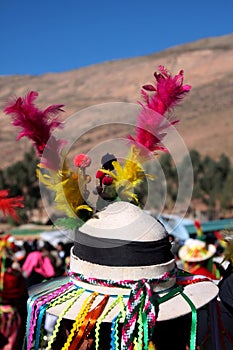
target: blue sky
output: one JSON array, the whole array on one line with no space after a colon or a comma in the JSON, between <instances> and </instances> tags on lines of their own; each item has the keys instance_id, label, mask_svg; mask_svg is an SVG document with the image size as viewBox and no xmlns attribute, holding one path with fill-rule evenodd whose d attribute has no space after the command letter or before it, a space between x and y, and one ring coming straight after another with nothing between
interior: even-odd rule
<instances>
[{"instance_id":1,"label":"blue sky","mask_svg":"<svg viewBox=\"0 0 233 350\"><path fill-rule=\"evenodd\" d=\"M119 0L115 1L109 0L36 0L0 0L0 75L25 74L35 75L50 72L62 72L93 64L111 60L145 55L161 51L172 46L195 41L202 38L219 36L233 33L233 23L232 19L233 7L233 0L212 1L206 0L187 1L127 0Z\"/></svg>"}]
</instances>

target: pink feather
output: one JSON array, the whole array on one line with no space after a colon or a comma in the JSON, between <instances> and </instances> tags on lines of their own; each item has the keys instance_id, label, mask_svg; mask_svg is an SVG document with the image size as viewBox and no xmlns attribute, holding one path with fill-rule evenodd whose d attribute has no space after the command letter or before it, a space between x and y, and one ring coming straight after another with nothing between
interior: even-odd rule
<instances>
[{"instance_id":1,"label":"pink feather","mask_svg":"<svg viewBox=\"0 0 233 350\"><path fill-rule=\"evenodd\" d=\"M163 66L159 66L159 73L155 72L154 74L155 80L155 85L144 85L141 93L146 103L147 107L152 109L163 115L167 111L168 111L178 104L179 101L190 91L191 87L190 85L183 85L183 81L184 79L183 75L184 73L182 69L178 74L173 77ZM150 96L146 91L153 92Z\"/></svg>"},{"instance_id":2,"label":"pink feather","mask_svg":"<svg viewBox=\"0 0 233 350\"><path fill-rule=\"evenodd\" d=\"M162 145L162 141L164 137L165 137L167 133L167 129L177 121L171 122L165 118L165 117L153 110L144 106L138 116L136 131L136 137L128 136L131 141L136 144L137 147L140 147L142 152L145 153L145 151L153 152L157 150L162 150L160 151L168 152L166 148ZM146 150L142 151L144 147Z\"/></svg>"},{"instance_id":3,"label":"pink feather","mask_svg":"<svg viewBox=\"0 0 233 350\"><path fill-rule=\"evenodd\" d=\"M144 85L141 92L144 102L144 104L140 102L142 109L138 116L136 131L136 137L128 136L129 140L142 149L144 148L143 152L145 155L145 149L149 152L160 150L167 152L167 149L162 145L162 141L166 134L169 126L176 124L179 120L174 120L168 115L164 116L165 112L170 112L180 101L190 90L191 86L187 85L183 85L183 71L181 70L176 76L172 77L170 73L163 66L159 66L159 73L155 72L154 74L155 78L155 84Z\"/></svg>"},{"instance_id":4,"label":"pink feather","mask_svg":"<svg viewBox=\"0 0 233 350\"><path fill-rule=\"evenodd\" d=\"M43 111L39 109L34 105L34 101L38 96L38 92L30 91L26 96L22 98L20 97L15 100L8 103L4 110L5 113L12 115L13 125L17 126L22 128L22 130L18 135L17 139L19 140L23 137L27 137L32 140L37 151L39 156L41 156L48 141L51 135L53 130L58 127L61 127L61 123L56 116L62 110L63 105L54 105L50 106ZM55 116L54 118L50 120L49 116Z\"/></svg>"}]
</instances>

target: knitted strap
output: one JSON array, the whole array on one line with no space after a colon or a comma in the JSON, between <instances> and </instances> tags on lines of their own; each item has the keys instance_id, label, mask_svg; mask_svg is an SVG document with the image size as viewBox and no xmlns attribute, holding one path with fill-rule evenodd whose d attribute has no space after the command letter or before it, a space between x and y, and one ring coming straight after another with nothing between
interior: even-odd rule
<instances>
[{"instance_id":1,"label":"knitted strap","mask_svg":"<svg viewBox=\"0 0 233 350\"><path fill-rule=\"evenodd\" d=\"M153 329L155 326L156 321L156 317L154 301L152 297L152 293L151 288L149 284L146 280L142 280L137 283L132 287L129 299L128 299L126 315L125 321L123 325L122 332L122 337L121 348L122 350L133 349L133 342L136 335L136 324L138 320L140 309L146 314L147 318L149 334L149 338L151 338Z\"/></svg>"},{"instance_id":2,"label":"knitted strap","mask_svg":"<svg viewBox=\"0 0 233 350\"><path fill-rule=\"evenodd\" d=\"M81 274L69 272L73 279L94 285L106 287L117 287L131 289L131 290L126 310L126 315L122 331L121 348L123 350L133 349L133 343L136 336L137 328L137 323L141 321L141 328L147 331L145 335L146 338L150 339L156 322L156 315L154 301L152 295L151 285L161 284L176 276L176 268L174 270L152 279L135 281L136 280L122 280L118 281L108 280L104 280L93 278L87 278ZM98 349L99 336L98 335L99 330L98 326L103 318L100 318L97 323L96 330L97 328L96 337L96 349ZM143 313L146 315L147 325L142 325L142 317L139 313Z\"/></svg>"}]
</instances>

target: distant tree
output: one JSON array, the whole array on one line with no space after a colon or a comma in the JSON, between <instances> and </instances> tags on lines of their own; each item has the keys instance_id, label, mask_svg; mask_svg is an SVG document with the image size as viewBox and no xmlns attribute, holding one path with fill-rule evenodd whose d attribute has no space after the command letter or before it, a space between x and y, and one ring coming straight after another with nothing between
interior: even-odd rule
<instances>
[{"instance_id":1,"label":"distant tree","mask_svg":"<svg viewBox=\"0 0 233 350\"><path fill-rule=\"evenodd\" d=\"M36 176L36 168L38 160L32 147L29 152L25 153L23 160L19 161L2 171L1 180L5 187L9 188L12 196L23 195L24 199L25 209L21 211L21 217L25 222L26 218L26 212L38 207L38 203L41 197L40 192L38 180Z\"/></svg>"},{"instance_id":2,"label":"distant tree","mask_svg":"<svg viewBox=\"0 0 233 350\"><path fill-rule=\"evenodd\" d=\"M180 164L176 167L170 155L168 154L162 155L160 159L160 163L166 179L166 187L167 193L166 204L166 208L171 207L177 199L177 192L179 189L179 200L181 201L185 200L187 193L187 189L193 185L192 199L199 199L208 206L211 217L213 217L216 208L220 207L229 208L232 204L232 193L233 185L231 165L229 158L223 154L220 156L219 160L215 160L208 156L202 158L198 151L191 149L189 155L184 158ZM189 182L193 175L193 184ZM190 166L190 158L191 159L192 169ZM179 174L179 179L177 179L177 174Z\"/></svg>"},{"instance_id":3,"label":"distant tree","mask_svg":"<svg viewBox=\"0 0 233 350\"><path fill-rule=\"evenodd\" d=\"M224 183L223 189L221 193L220 202L222 208L225 209L231 209L233 206L233 169L231 169L228 173L226 180Z\"/></svg>"},{"instance_id":4,"label":"distant tree","mask_svg":"<svg viewBox=\"0 0 233 350\"><path fill-rule=\"evenodd\" d=\"M178 166L175 164L170 154L163 154L153 161L149 161L145 166L146 173L155 175L155 179L146 181L138 188L137 193L140 205L143 207L146 203L152 208L157 210L164 209L171 209L176 201L178 190L180 195L178 199L182 201L186 199L186 189L193 185L192 199L198 199L208 205L210 216L212 217L217 205L226 210L232 208L233 172L229 158L223 153L217 161L206 155L203 160L197 150L191 150L189 156L185 157ZM38 163L38 159L32 147L29 152L25 153L24 158L4 170L0 170L0 189L9 188L11 196L23 195L25 199L25 210L20 210L20 216L24 222L26 219L26 213L38 207L41 200L41 194L38 180L36 176L36 168ZM46 196L47 200L51 200L51 194L47 189L43 189L43 196ZM189 182L193 175L193 184ZM190 168L190 158L192 166ZM182 181L182 186L179 185Z\"/></svg>"},{"instance_id":5,"label":"distant tree","mask_svg":"<svg viewBox=\"0 0 233 350\"><path fill-rule=\"evenodd\" d=\"M177 169L179 176L179 184L178 182L179 188L178 187L179 195L179 201L184 201L187 199L189 199L193 192L194 191L195 179L196 177L196 184L198 177L198 173L197 169L199 168L199 155L198 153L193 151L192 154L188 155L184 158L180 164L178 164Z\"/></svg>"},{"instance_id":6,"label":"distant tree","mask_svg":"<svg viewBox=\"0 0 233 350\"><path fill-rule=\"evenodd\" d=\"M216 164L216 171L214 175L214 185L215 193L219 195L217 195L219 199L220 194L221 196L221 191L222 191L226 180L231 169L231 166L229 158L223 154L220 157L219 161Z\"/></svg>"},{"instance_id":7,"label":"distant tree","mask_svg":"<svg viewBox=\"0 0 233 350\"><path fill-rule=\"evenodd\" d=\"M178 176L176 167L174 163L171 155L166 153L161 156L160 160L160 164L165 178L166 184L166 190L167 192L165 206L167 209L171 208L176 200L177 196L178 186Z\"/></svg>"},{"instance_id":8,"label":"distant tree","mask_svg":"<svg viewBox=\"0 0 233 350\"><path fill-rule=\"evenodd\" d=\"M215 181L214 177L217 169L217 167L216 163L211 157L207 156L203 159L202 165L203 169L202 174L200 181L201 188L204 193L206 194L210 194L214 186L214 181Z\"/></svg>"},{"instance_id":9,"label":"distant tree","mask_svg":"<svg viewBox=\"0 0 233 350\"><path fill-rule=\"evenodd\" d=\"M202 162L200 154L197 150L191 149L189 155L190 156L193 168L194 181L198 180L199 175L202 173L203 169L203 167Z\"/></svg>"}]
</instances>

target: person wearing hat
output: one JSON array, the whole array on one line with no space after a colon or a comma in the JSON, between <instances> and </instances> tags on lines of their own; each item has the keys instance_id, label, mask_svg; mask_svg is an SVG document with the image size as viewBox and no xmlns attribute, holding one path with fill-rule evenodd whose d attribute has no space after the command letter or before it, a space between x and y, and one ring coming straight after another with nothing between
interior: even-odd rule
<instances>
[{"instance_id":1,"label":"person wearing hat","mask_svg":"<svg viewBox=\"0 0 233 350\"><path fill-rule=\"evenodd\" d=\"M33 140L41 160L38 172L39 181L55 192L56 209L61 210L69 217L61 221L74 231L74 243L70 256L70 264L67 276L52 280L33 287L30 291L26 334L24 348L27 350L43 348L57 350L95 349L104 350L116 349L127 350L143 349L148 350L156 350L170 349L177 350L196 349L197 341L198 312L204 305L210 305L210 311L215 307L218 288L209 278L193 275L181 270L177 269L168 234L162 224L143 210L137 196L137 189L148 177L142 165L160 151L168 151L161 142L171 126L178 121L172 119L170 113L172 109L190 89L190 85L183 85L183 70L173 77L163 66L159 66L159 72L154 73L155 85L144 85L142 94L144 101L137 120L136 136L128 136L130 151L126 159L120 163L117 156L112 158L110 167L103 164L97 177L105 187L99 186L97 192L106 201L105 206L94 208L89 204L87 187L91 179L86 173L86 169L91 163L90 156L81 153L74 159L75 171L69 168L66 159L59 160L59 152L65 140L56 139L53 133L53 128L61 126L57 118L54 122L47 121L48 115L55 114L61 110L62 105L51 106L41 112L33 103L38 94L32 91L25 97L10 103L5 109L5 113L13 115L15 125L24 128L20 136L27 136ZM43 345L44 339L44 324L47 314L56 319L54 329L47 343ZM210 317L212 334L212 350L219 349L218 333L212 326L217 319ZM107 193L111 193L110 201L105 197Z\"/></svg>"},{"instance_id":2,"label":"person wearing hat","mask_svg":"<svg viewBox=\"0 0 233 350\"><path fill-rule=\"evenodd\" d=\"M180 248L178 252L179 257L183 263L183 268L193 274L205 276L213 280L217 279L215 274L214 274L209 266L212 266L212 259L216 252L216 247L212 244L206 244L204 241L196 239L188 239Z\"/></svg>"}]
</instances>

